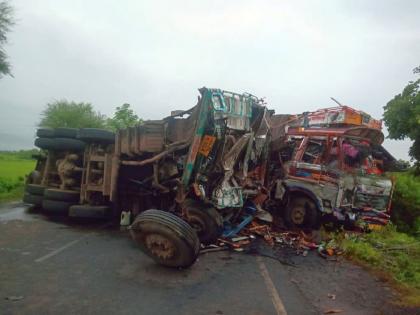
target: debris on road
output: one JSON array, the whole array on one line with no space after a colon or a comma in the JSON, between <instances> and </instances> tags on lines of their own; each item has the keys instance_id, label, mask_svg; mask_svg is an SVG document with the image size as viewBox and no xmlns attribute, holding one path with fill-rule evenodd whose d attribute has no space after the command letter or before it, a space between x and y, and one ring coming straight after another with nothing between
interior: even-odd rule
<instances>
[{"instance_id":1,"label":"debris on road","mask_svg":"<svg viewBox=\"0 0 420 315\"><path fill-rule=\"evenodd\" d=\"M336 299L336 295L334 294L329 293L327 296L331 299L334 300Z\"/></svg>"},{"instance_id":2,"label":"debris on road","mask_svg":"<svg viewBox=\"0 0 420 315\"><path fill-rule=\"evenodd\" d=\"M5 298L6 300L13 301L19 301L25 298L23 297L25 296L9 296Z\"/></svg>"},{"instance_id":3,"label":"debris on road","mask_svg":"<svg viewBox=\"0 0 420 315\"><path fill-rule=\"evenodd\" d=\"M330 309L325 311L324 310L324 314L334 314L341 313L344 311L340 309Z\"/></svg>"}]
</instances>

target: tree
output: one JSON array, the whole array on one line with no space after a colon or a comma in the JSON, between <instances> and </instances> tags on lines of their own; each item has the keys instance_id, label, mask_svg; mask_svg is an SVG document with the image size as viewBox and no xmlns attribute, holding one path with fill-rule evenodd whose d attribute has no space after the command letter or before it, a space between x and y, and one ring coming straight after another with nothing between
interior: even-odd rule
<instances>
[{"instance_id":1,"label":"tree","mask_svg":"<svg viewBox=\"0 0 420 315\"><path fill-rule=\"evenodd\" d=\"M8 39L7 34L10 30L11 26L14 24L13 17L13 8L9 5L8 1L1 1L0 4L0 79L4 75L11 75L11 68L10 64L7 60L7 56L4 49L4 45L6 44Z\"/></svg>"},{"instance_id":2,"label":"tree","mask_svg":"<svg viewBox=\"0 0 420 315\"><path fill-rule=\"evenodd\" d=\"M401 94L396 95L392 100L390 100L384 108L384 120L389 132L389 138L400 140L408 138L414 141L410 149L409 155L418 162L415 164L420 167L420 79L414 81L410 81ZM413 70L414 73L420 73L420 67L418 67Z\"/></svg>"},{"instance_id":3,"label":"tree","mask_svg":"<svg viewBox=\"0 0 420 315\"><path fill-rule=\"evenodd\" d=\"M83 128L105 128L106 117L99 112L96 112L90 103L80 103L70 102L66 100L60 100L47 104L46 109L41 113L42 118L39 124L40 127L44 127L55 128L60 127Z\"/></svg>"},{"instance_id":4,"label":"tree","mask_svg":"<svg viewBox=\"0 0 420 315\"><path fill-rule=\"evenodd\" d=\"M108 118L107 120L107 124L110 129L114 130L123 129L128 127L132 127L134 126L142 123L142 119L139 118L130 107L130 104L125 103L120 107L116 107L115 113L114 114L112 118Z\"/></svg>"}]
</instances>

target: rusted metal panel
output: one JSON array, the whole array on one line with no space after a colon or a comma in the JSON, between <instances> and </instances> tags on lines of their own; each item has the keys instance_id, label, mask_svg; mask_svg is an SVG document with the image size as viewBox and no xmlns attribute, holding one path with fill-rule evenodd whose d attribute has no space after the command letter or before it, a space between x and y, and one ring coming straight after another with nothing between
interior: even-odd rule
<instances>
[{"instance_id":1,"label":"rusted metal panel","mask_svg":"<svg viewBox=\"0 0 420 315\"><path fill-rule=\"evenodd\" d=\"M147 121L142 125L138 127L140 132L139 136L139 140L138 144L140 152L160 152L164 148L165 140L165 122L162 120L158 120L154 121Z\"/></svg>"},{"instance_id":2,"label":"rusted metal panel","mask_svg":"<svg viewBox=\"0 0 420 315\"><path fill-rule=\"evenodd\" d=\"M129 137L129 149L131 154L136 155L134 154L139 154L138 139L138 131L137 133L138 127L130 127L126 129L128 129Z\"/></svg>"},{"instance_id":3,"label":"rusted metal panel","mask_svg":"<svg viewBox=\"0 0 420 315\"><path fill-rule=\"evenodd\" d=\"M118 145L121 151L121 154L125 154L129 156L132 156L130 149L130 136L129 129L121 129L123 130L119 130Z\"/></svg>"}]
</instances>

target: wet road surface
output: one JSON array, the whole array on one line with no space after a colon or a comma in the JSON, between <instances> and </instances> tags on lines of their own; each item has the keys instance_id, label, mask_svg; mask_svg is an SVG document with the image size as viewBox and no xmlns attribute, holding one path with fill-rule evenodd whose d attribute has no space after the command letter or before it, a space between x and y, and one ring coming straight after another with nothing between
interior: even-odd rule
<instances>
[{"instance_id":1,"label":"wet road surface","mask_svg":"<svg viewBox=\"0 0 420 315\"><path fill-rule=\"evenodd\" d=\"M65 219L52 219L40 214L32 213L23 205L16 203L0 207L0 314L251 314L321 314L330 309L341 309L343 314L379 314L385 307L385 300L392 297L393 292L358 267L345 263L327 263L312 252L306 257L295 257L296 267L286 266L271 258L228 252L204 253L192 268L185 270L175 270L158 266L138 249L127 233L104 222L76 222ZM337 294L335 301L328 297L329 293Z\"/></svg>"}]
</instances>

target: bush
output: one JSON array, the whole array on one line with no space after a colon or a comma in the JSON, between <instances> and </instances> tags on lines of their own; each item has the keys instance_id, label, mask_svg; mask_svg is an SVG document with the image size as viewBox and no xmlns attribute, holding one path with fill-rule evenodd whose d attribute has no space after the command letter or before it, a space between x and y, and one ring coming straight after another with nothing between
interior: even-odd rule
<instances>
[{"instance_id":1,"label":"bush","mask_svg":"<svg viewBox=\"0 0 420 315\"><path fill-rule=\"evenodd\" d=\"M24 184L24 180L23 177L19 177L19 178L11 180L12 179L8 179L0 178L0 193L8 193L13 190L23 185Z\"/></svg>"},{"instance_id":2,"label":"bush","mask_svg":"<svg viewBox=\"0 0 420 315\"><path fill-rule=\"evenodd\" d=\"M392 220L397 227L399 231L415 235L420 235L420 177L410 172L405 172L403 173L396 173L392 174L396 177L396 184L392 202L392 210L391 214Z\"/></svg>"},{"instance_id":3,"label":"bush","mask_svg":"<svg viewBox=\"0 0 420 315\"><path fill-rule=\"evenodd\" d=\"M397 232L395 226L389 225L382 230L356 236L348 236L342 241L341 246L345 251L347 256L358 261L365 263L389 274L398 282L418 290L420 289L420 242L419 240L404 233Z\"/></svg>"}]
</instances>

